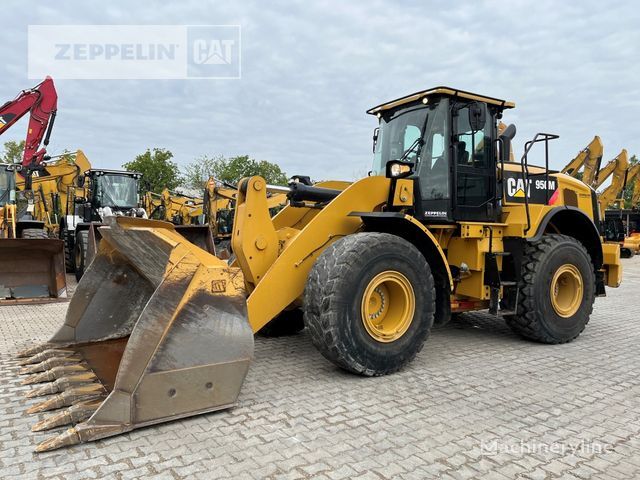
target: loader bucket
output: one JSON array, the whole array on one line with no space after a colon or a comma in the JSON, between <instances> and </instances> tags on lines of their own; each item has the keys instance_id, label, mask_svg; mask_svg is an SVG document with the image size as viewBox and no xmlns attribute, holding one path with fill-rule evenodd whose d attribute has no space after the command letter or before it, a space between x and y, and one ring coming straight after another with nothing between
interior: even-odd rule
<instances>
[{"instance_id":1,"label":"loader bucket","mask_svg":"<svg viewBox=\"0 0 640 480\"><path fill-rule=\"evenodd\" d=\"M67 408L39 422L33 429L40 431L70 423L79 422L65 432L39 444L36 451L44 451L115 435L149 425L229 407L236 402L253 354L253 332L247 320L244 280L241 272L187 241L169 223L126 217L112 217L99 230L102 237L95 257L79 283L69 306L64 324L47 343L22 352L19 356L34 355L22 361L34 373L23 382L37 388L37 394L60 392L31 407L31 411L42 411L50 408ZM43 381L58 382L49 387Z\"/></svg>"},{"instance_id":2,"label":"loader bucket","mask_svg":"<svg viewBox=\"0 0 640 480\"><path fill-rule=\"evenodd\" d=\"M50 239L0 239L0 304L14 304L37 303L60 300L66 300L66 283L64 259L64 244L62 240Z\"/></svg>"},{"instance_id":3,"label":"loader bucket","mask_svg":"<svg viewBox=\"0 0 640 480\"><path fill-rule=\"evenodd\" d=\"M178 233L179 233L189 241L208 252L215 255L216 253L213 236L210 227L207 225L179 225L174 227Z\"/></svg>"}]
</instances>

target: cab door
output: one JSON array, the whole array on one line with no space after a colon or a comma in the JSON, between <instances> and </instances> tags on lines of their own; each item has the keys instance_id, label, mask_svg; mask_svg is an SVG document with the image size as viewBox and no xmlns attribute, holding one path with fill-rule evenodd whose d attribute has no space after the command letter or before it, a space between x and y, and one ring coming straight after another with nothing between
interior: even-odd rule
<instances>
[{"instance_id":1,"label":"cab door","mask_svg":"<svg viewBox=\"0 0 640 480\"><path fill-rule=\"evenodd\" d=\"M452 108L452 129L451 162L453 169L453 216L456 221L496 222L498 217L496 186L496 158L494 142L494 123L486 104L479 102L456 102Z\"/></svg>"}]
</instances>

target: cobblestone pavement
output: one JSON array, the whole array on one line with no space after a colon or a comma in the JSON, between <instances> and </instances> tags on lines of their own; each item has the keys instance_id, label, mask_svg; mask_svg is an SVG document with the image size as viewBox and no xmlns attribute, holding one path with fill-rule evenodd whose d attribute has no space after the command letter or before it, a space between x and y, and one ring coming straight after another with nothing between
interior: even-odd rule
<instances>
[{"instance_id":1,"label":"cobblestone pavement","mask_svg":"<svg viewBox=\"0 0 640 480\"><path fill-rule=\"evenodd\" d=\"M640 257L625 261L625 285L597 301L591 321L579 340L567 345L547 346L524 341L513 335L500 319L484 314L468 314L435 331L422 352L406 370L384 378L362 378L338 371L318 354L305 333L285 339L256 339L256 356L236 408L140 430L102 441L38 455L31 452L44 435L29 432L36 418L24 416L29 404L15 375L17 367L11 354L32 341L45 339L65 315L66 304L0 307L1 376L0 397L0 477L5 478L311 478L485 478L492 479L531 478L640 478L640 382L638 378L640 333Z\"/></svg>"}]
</instances>

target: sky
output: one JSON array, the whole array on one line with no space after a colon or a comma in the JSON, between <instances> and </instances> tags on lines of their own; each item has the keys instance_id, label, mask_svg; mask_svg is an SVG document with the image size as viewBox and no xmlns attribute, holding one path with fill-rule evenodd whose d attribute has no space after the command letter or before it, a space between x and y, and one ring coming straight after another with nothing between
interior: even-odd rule
<instances>
[{"instance_id":1,"label":"sky","mask_svg":"<svg viewBox=\"0 0 640 480\"><path fill-rule=\"evenodd\" d=\"M356 179L366 174L371 164L372 133L378 121L365 113L368 107L441 84L513 101L517 108L506 113L504 122L517 124L516 153L521 152L523 143L539 131L561 135L551 145L551 167L561 168L597 134L601 136L605 148L604 161L612 159L624 147L631 155L640 152L640 27L640 10L635 2L481 1L297 1L281 2L188 0L169 2L113 0L109 2L4 0L0 102L12 99L20 90L38 83L27 78L27 29L29 25L59 25L60 30L73 24L241 25L242 79L235 80L55 80L59 96L58 114L48 151L52 154L67 150L83 149L95 167L117 168L148 148L168 148L182 168L203 155L245 155L279 164L288 175L308 175L315 179ZM2 136L1 141L24 139L26 119Z\"/></svg>"}]
</instances>

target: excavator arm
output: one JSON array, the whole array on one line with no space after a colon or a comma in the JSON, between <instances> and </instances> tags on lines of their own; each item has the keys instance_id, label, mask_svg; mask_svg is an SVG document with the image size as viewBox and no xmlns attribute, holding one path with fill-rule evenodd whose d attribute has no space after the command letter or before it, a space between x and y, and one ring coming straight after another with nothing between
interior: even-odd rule
<instances>
[{"instance_id":1,"label":"excavator arm","mask_svg":"<svg viewBox=\"0 0 640 480\"><path fill-rule=\"evenodd\" d=\"M595 136L588 146L578 153L579 154L563 168L562 172L575 178L582 167L584 167L583 172L582 181L593 188L599 169L603 153L603 145L599 136Z\"/></svg>"},{"instance_id":2,"label":"excavator arm","mask_svg":"<svg viewBox=\"0 0 640 480\"><path fill-rule=\"evenodd\" d=\"M46 153L46 148L40 148L41 142L47 147L57 110L57 94L52 77L46 77L44 81L30 89L24 90L13 100L5 103L0 109L0 135L7 130L29 112L30 116L22 162L22 166L32 168L40 164L43 160Z\"/></svg>"},{"instance_id":3,"label":"excavator arm","mask_svg":"<svg viewBox=\"0 0 640 480\"><path fill-rule=\"evenodd\" d=\"M612 181L610 185L598 195L601 211L604 212L610 205L619 200L621 194L624 189L627 176L627 170L629 166L627 150L623 149L609 164L613 163L614 165L611 169ZM605 168L609 168L608 164ZM602 182L605 181L603 177Z\"/></svg>"}]
</instances>

